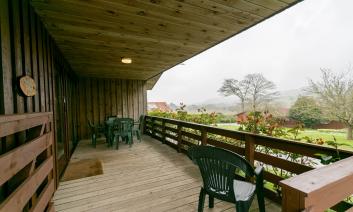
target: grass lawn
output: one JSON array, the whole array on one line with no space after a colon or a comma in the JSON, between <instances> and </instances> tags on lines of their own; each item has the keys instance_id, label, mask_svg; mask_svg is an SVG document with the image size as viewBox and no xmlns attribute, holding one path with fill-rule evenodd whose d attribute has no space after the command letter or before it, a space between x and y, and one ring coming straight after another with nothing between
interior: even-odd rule
<instances>
[{"instance_id":1,"label":"grass lawn","mask_svg":"<svg viewBox=\"0 0 353 212\"><path fill-rule=\"evenodd\" d=\"M350 150L353 150L353 140L347 140L346 137L346 130L327 130L322 129L320 130L306 129L303 131L301 131L300 136L301 137L307 136L315 139L316 138L321 138L325 140L326 141L333 141L335 136L337 142L340 146L339 148Z\"/></svg>"},{"instance_id":2,"label":"grass lawn","mask_svg":"<svg viewBox=\"0 0 353 212\"><path fill-rule=\"evenodd\" d=\"M353 151L353 140L347 140L346 137L346 130L333 130L321 129L317 130L309 129L304 129L304 131L300 131L300 133L298 137L303 137L307 136L313 139L320 138L324 139L326 141L333 141L333 135L336 139L338 144L339 144L339 148L342 149ZM231 130L237 130L239 126L231 125L219 125L218 127Z\"/></svg>"}]
</instances>

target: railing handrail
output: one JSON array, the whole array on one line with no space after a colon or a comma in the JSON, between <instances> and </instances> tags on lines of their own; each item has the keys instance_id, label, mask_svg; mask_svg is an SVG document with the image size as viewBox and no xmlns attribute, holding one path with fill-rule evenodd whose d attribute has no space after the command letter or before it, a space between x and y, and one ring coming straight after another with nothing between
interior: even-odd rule
<instances>
[{"instance_id":1,"label":"railing handrail","mask_svg":"<svg viewBox=\"0 0 353 212\"><path fill-rule=\"evenodd\" d=\"M49 116L51 119L53 114L52 112L35 112L33 113L24 113L10 114L0 115L0 123L4 123L21 120L29 119L37 117L40 117Z\"/></svg>"},{"instance_id":2,"label":"railing handrail","mask_svg":"<svg viewBox=\"0 0 353 212\"><path fill-rule=\"evenodd\" d=\"M20 143L12 149L0 155L0 186L11 181L16 182L19 184L15 189L13 183L7 184L12 186L9 190L0 205L0 211L21 211L25 208L31 211L44 211L51 199L55 189L55 175L54 156L55 152L54 145L53 116L53 112L44 112L40 113L15 114L7 115L0 115L0 138L9 143Z\"/></svg>"},{"instance_id":3,"label":"railing handrail","mask_svg":"<svg viewBox=\"0 0 353 212\"><path fill-rule=\"evenodd\" d=\"M0 115L0 137L4 137L13 134L17 132L23 131L27 129L41 125L45 124L43 123L51 122L53 118L53 113L51 112L41 112L39 113L18 114L4 115Z\"/></svg>"},{"instance_id":4,"label":"railing handrail","mask_svg":"<svg viewBox=\"0 0 353 212\"><path fill-rule=\"evenodd\" d=\"M353 156L353 152L341 149L337 150L335 148L285 139L256 134L240 131L219 128L212 126L173 119L154 116L145 116L144 127L145 133L175 148L179 151L184 150L185 146L189 146L197 144L204 145L211 145L227 149L242 155L253 165L258 161L270 168L264 171L264 179L276 185L280 186L280 181L295 174L301 174L314 169L314 164L318 162L318 153L336 156L338 151L341 159ZM276 188L276 192L265 187L265 195L269 198L279 203L282 200L280 195L282 191ZM242 142L238 144L226 142L222 139L223 137L233 139ZM341 201L338 206L350 207L350 204ZM299 161L296 155L292 158L292 153L296 153L300 159ZM184 129L192 129L200 131L198 132L190 131ZM274 168L278 168L280 172L274 172ZM273 150L282 150L279 154ZM216 137L210 136L208 134L216 135ZM282 175L282 170L287 174ZM309 160L309 163L304 161Z\"/></svg>"},{"instance_id":5,"label":"railing handrail","mask_svg":"<svg viewBox=\"0 0 353 212\"><path fill-rule=\"evenodd\" d=\"M201 129L203 128L207 130L208 132L211 128L211 130L216 129L223 134L229 135L234 134L234 137L239 136L250 136L255 138L256 139L261 139L274 141L279 143L292 144L299 145L297 146L310 147L316 149L318 149L334 153L337 151L335 148L321 145L302 142L288 139L282 138L273 137L249 132L234 130L225 129L203 124L196 123L179 120L155 116L146 115L146 117L155 118L153 119L160 120L164 120L169 121L172 123L178 123L185 126L185 127L190 126L196 126L197 129ZM353 151L350 151L342 149L338 149L338 150L340 154L342 153L344 157L349 157L353 155Z\"/></svg>"},{"instance_id":6,"label":"railing handrail","mask_svg":"<svg viewBox=\"0 0 353 212\"><path fill-rule=\"evenodd\" d=\"M283 206L284 211L300 210L323 211L333 206L352 194L353 174L353 155L352 157L341 160L332 164L309 171L282 181L279 183L282 187L284 197ZM294 199L286 196L298 196L298 201L302 204L293 204ZM287 202L286 198L291 198Z\"/></svg>"}]
</instances>

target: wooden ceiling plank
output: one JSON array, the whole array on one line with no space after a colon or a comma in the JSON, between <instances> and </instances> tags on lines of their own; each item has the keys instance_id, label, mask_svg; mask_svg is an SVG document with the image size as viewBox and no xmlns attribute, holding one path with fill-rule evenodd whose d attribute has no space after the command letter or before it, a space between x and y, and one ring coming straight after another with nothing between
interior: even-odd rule
<instances>
[{"instance_id":1,"label":"wooden ceiling plank","mask_svg":"<svg viewBox=\"0 0 353 212\"><path fill-rule=\"evenodd\" d=\"M229 8L223 6L224 3L219 4L216 8L214 4L211 0L190 0L186 1L174 0L158 0L152 1L136 0L137 4L132 3L128 0L123 1L118 1L126 5L133 6L137 8L142 8L151 11L153 8L156 13L160 13L161 9L165 11L165 8L168 8L172 10L178 9L179 10L183 10L186 12L194 13L204 17L205 15L208 17L214 18L215 15L219 17L225 17L224 14L231 19L238 19L245 20L249 18L249 17L257 19L260 18L264 18L271 14L274 11L269 11L265 8L258 5L253 4L249 5L246 1L242 0L236 0L236 4L248 4L248 8L252 6L253 10L244 11L243 8L232 7L232 12L230 12ZM200 5L209 5L213 4L211 7L204 7ZM111 2L116 2L113 0L105 0ZM261 14L262 9L264 10L264 14ZM140 7L142 3L145 7Z\"/></svg>"},{"instance_id":2,"label":"wooden ceiling plank","mask_svg":"<svg viewBox=\"0 0 353 212\"><path fill-rule=\"evenodd\" d=\"M119 32L119 31L112 32L99 29L94 29L86 27L67 25L57 23L55 26L51 25L46 25L49 30L56 34L68 34L71 36L77 35L76 36L88 39L101 39L109 41L110 40L120 39L129 40L133 42L137 42L142 41L151 42L164 43L183 44L183 42L189 42L191 43L196 42L201 42L193 37L176 39L165 37L160 37L147 33L144 35L138 35L130 33ZM204 38L214 42L215 42L215 39L208 36L208 37ZM188 41L182 41L188 39Z\"/></svg>"},{"instance_id":3,"label":"wooden ceiling plank","mask_svg":"<svg viewBox=\"0 0 353 212\"><path fill-rule=\"evenodd\" d=\"M92 73L78 74L79 77L84 77L101 78L108 78L113 79L111 78L125 79L142 80L144 80L149 76L145 75L126 75L118 73L114 74L108 74L100 73L94 72L96 73Z\"/></svg>"},{"instance_id":4,"label":"wooden ceiling plank","mask_svg":"<svg viewBox=\"0 0 353 212\"><path fill-rule=\"evenodd\" d=\"M225 7L229 7L231 9L236 9L253 14L257 14L262 17L265 18L269 16L274 13L274 10L270 9L266 7L262 7L261 5L255 4L246 0L231 0L227 1L221 0L212 0L206 2L211 2L216 3ZM201 1L203 0L199 0L197 1ZM194 0L196 1L198 0Z\"/></svg>"},{"instance_id":5,"label":"wooden ceiling plank","mask_svg":"<svg viewBox=\"0 0 353 212\"><path fill-rule=\"evenodd\" d=\"M92 53L107 54L126 56L129 56L137 58L145 58L150 56L151 58L155 57L164 58L169 58L182 57L187 56L184 54L179 52L167 50L163 51L160 49L155 49L154 51L150 50L142 49L138 50L129 48L124 48L106 47L102 48L102 46L97 45L91 46L85 45L87 46L75 44L76 48L71 45L66 44L62 43L58 43L61 47L62 52L63 51L72 52L72 54L91 55Z\"/></svg>"},{"instance_id":6,"label":"wooden ceiling plank","mask_svg":"<svg viewBox=\"0 0 353 212\"><path fill-rule=\"evenodd\" d=\"M79 0L31 0L36 12L40 15L49 31L75 71L80 76L129 78L146 80L206 49L231 36L253 25L296 2L292 0L190 0L186 1L176 0L152 0L148 1L142 0L91 0L87 1ZM133 57L133 63L129 65L122 64L119 59L124 56Z\"/></svg>"},{"instance_id":7,"label":"wooden ceiling plank","mask_svg":"<svg viewBox=\"0 0 353 212\"><path fill-rule=\"evenodd\" d=\"M144 74L138 73L140 74L125 73L121 73L119 72L115 73L111 71L105 73L103 72L98 72L96 71L92 73L88 73L84 72L83 74L79 73L76 74L80 77L86 77L103 78L111 78L128 79L133 79L144 80L148 79L150 74Z\"/></svg>"},{"instance_id":8,"label":"wooden ceiling plank","mask_svg":"<svg viewBox=\"0 0 353 212\"><path fill-rule=\"evenodd\" d=\"M220 17L212 16L212 23L202 15L200 15L193 13L185 13L178 10L164 7L163 8L149 4L132 1L122 0L112 2L104 1L90 1L86 2L75 0L61 0L54 3L32 2L39 14L43 15L44 10L54 10L63 14L78 14L83 17L93 17L98 20L106 20L115 21L119 19L135 20L135 24L146 22L152 22L158 24L163 22L177 24L181 26L202 27L217 27L218 30L235 27L234 18L226 17ZM88 8L83 11L82 8ZM133 15L133 17L129 17L129 15Z\"/></svg>"},{"instance_id":9,"label":"wooden ceiling plank","mask_svg":"<svg viewBox=\"0 0 353 212\"><path fill-rule=\"evenodd\" d=\"M283 2L287 3L289 5L294 3L298 0L280 0Z\"/></svg>"},{"instance_id":10,"label":"wooden ceiling plank","mask_svg":"<svg viewBox=\"0 0 353 212\"><path fill-rule=\"evenodd\" d=\"M120 62L120 58L116 60L107 60L93 61L89 59L79 59L75 58L73 61L72 65L75 66L73 65L79 64L93 67L96 66L115 67L119 67L125 65ZM133 63L134 63L134 67L139 66L143 67L147 67L149 66L146 66L151 64L150 61L152 60L144 61L138 60L134 60ZM166 62L160 61L155 61L155 64L154 62L153 67L167 67L171 64Z\"/></svg>"},{"instance_id":11,"label":"wooden ceiling plank","mask_svg":"<svg viewBox=\"0 0 353 212\"><path fill-rule=\"evenodd\" d=\"M136 59L145 59L143 58L155 60L157 58L170 61L175 60L175 58L184 58L189 55L183 51L170 49L166 49L165 52L161 52L157 48L155 52L151 52L142 50L140 52L136 51L134 52L130 50L121 49L110 49L106 50L97 46L96 51L92 48L82 47L78 45L75 50L70 47L63 46L59 49L66 55L72 57L83 57L93 55L99 59L104 58L111 58L132 57Z\"/></svg>"},{"instance_id":12,"label":"wooden ceiling plank","mask_svg":"<svg viewBox=\"0 0 353 212\"><path fill-rule=\"evenodd\" d=\"M135 66L132 68L125 66L119 66L115 67L111 66L96 65L88 65L74 64L71 66L78 68L76 69L80 69L77 71L80 72L79 70L84 70L88 72L90 71L88 70L94 70L99 69L99 71L110 70L127 70L131 72L131 73L135 72L150 73L155 71L157 67L157 71L159 67L160 68L167 68L164 66L156 66L151 67L147 66Z\"/></svg>"},{"instance_id":13,"label":"wooden ceiling plank","mask_svg":"<svg viewBox=\"0 0 353 212\"><path fill-rule=\"evenodd\" d=\"M123 72L118 70L108 69L110 70L100 71L97 72L97 70L91 71L77 72L77 75L82 76L94 76L102 78L109 76L114 76L114 78L125 79L134 79L147 80L149 79L151 74L155 75L159 73L157 72L141 73Z\"/></svg>"},{"instance_id":14,"label":"wooden ceiling plank","mask_svg":"<svg viewBox=\"0 0 353 212\"><path fill-rule=\"evenodd\" d=\"M169 25L163 24L153 24L146 22L143 27L137 25L131 24L136 22L116 23L106 23L90 22L86 20L82 19L72 19L71 16L64 15L59 18L50 16L45 17L47 23L54 22L63 25L67 25L87 27L97 29L99 29L112 32L117 31L127 33L132 33L141 35L145 35L147 34L152 35L156 35L160 38L167 37L168 39L172 39L174 35L178 36L183 35L186 37L185 35L191 34L195 36L205 36L206 32L211 32L213 35L222 36L233 29L237 29L235 26L226 30L219 31L213 30L209 28L198 28L187 26L179 27L181 26L170 24Z\"/></svg>"},{"instance_id":15,"label":"wooden ceiling plank","mask_svg":"<svg viewBox=\"0 0 353 212\"><path fill-rule=\"evenodd\" d=\"M95 39L88 40L84 38L78 36L66 35L60 35L56 34L55 39L58 44L62 43L70 45L87 46L93 46L91 45L99 46L102 48L111 47L119 49L122 48L131 48L139 50L139 49L156 50L157 48L160 49L174 51L178 51L186 53L192 51L197 51L201 48L200 46L192 45L183 45L175 44L167 43L169 44L154 42L129 42L129 43L125 40L104 41L100 39Z\"/></svg>"},{"instance_id":16,"label":"wooden ceiling plank","mask_svg":"<svg viewBox=\"0 0 353 212\"><path fill-rule=\"evenodd\" d=\"M184 2L185 4L210 10L214 13L226 14L234 18L241 20L249 20L254 21L262 19L268 16L268 14L272 12L273 11L268 11L268 9L262 8L260 8L256 6L252 6L252 8L254 9L246 11L242 9L244 8L238 7L233 7L231 8L226 5L212 1L208 0L207 1L203 0L189 0ZM238 1L238 5L242 6L240 4L244 1ZM257 9L256 11L254 10Z\"/></svg>"},{"instance_id":17,"label":"wooden ceiling plank","mask_svg":"<svg viewBox=\"0 0 353 212\"><path fill-rule=\"evenodd\" d=\"M75 52L86 52L78 54L69 50L63 49L62 48L62 52L69 58L74 62L75 61L93 60L97 63L106 62L110 62L114 61L120 63L120 59L123 57L127 57L132 58L134 65L137 65L141 63L145 63L147 64L153 62L151 61L155 61L154 64L170 64L174 62L176 57L178 56L170 56L162 54L150 55L142 55L127 53L122 52L113 54L114 53L106 53L102 54L100 51L98 55L97 52L91 51L87 51L79 49ZM187 58L187 55L180 55L178 58L182 59Z\"/></svg>"},{"instance_id":18,"label":"wooden ceiling plank","mask_svg":"<svg viewBox=\"0 0 353 212\"><path fill-rule=\"evenodd\" d=\"M181 27L177 25L169 24L170 25L162 24L158 25L149 23L150 22L145 23L143 27L133 25L129 22L125 23L100 23L77 18L73 18L69 15L61 15L60 18L56 17L48 16L46 18L46 23L51 23L55 22L57 24L49 25L49 27L54 27L54 28L58 25L65 27L65 25L84 27L112 32L122 32L130 34L135 34L141 36L154 36L160 39L182 39L189 42L191 42L187 40L190 36L195 37L200 37L215 36L219 37L228 34L232 30L241 29L235 25L235 27L220 31L216 31L206 27L202 28L196 28L188 26Z\"/></svg>"},{"instance_id":19,"label":"wooden ceiling plank","mask_svg":"<svg viewBox=\"0 0 353 212\"><path fill-rule=\"evenodd\" d=\"M239 13L231 13L224 11L218 11L213 8L209 8L201 7L197 4L192 4L188 1L162 0L155 1L151 1L137 0L138 4L135 4L139 7L141 7L141 4L145 5L144 9L150 11L153 9L156 9L152 11L163 11L167 8L173 11L179 11L178 14L183 13L188 15L191 14L196 14L200 17L212 19L216 19L217 21L224 22L228 22L232 24L240 24L234 21L238 20L245 23L255 19L260 20L261 18L260 16L249 13L246 15ZM234 11L238 9L233 8ZM112 0L106 0L112 2ZM193 18L189 17L191 19ZM208 1L203 1L206 2ZM252 23L247 23L250 24Z\"/></svg>"},{"instance_id":20,"label":"wooden ceiling plank","mask_svg":"<svg viewBox=\"0 0 353 212\"><path fill-rule=\"evenodd\" d=\"M246 0L256 5L261 6L265 8L271 9L275 11L281 10L282 9L288 6L288 4L282 1L278 0Z\"/></svg>"},{"instance_id":21,"label":"wooden ceiling plank","mask_svg":"<svg viewBox=\"0 0 353 212\"><path fill-rule=\"evenodd\" d=\"M135 75L144 74L149 74L152 72L150 71L132 70L124 68L107 68L103 67L103 68L99 70L99 73L111 73L118 74L116 73L123 74L128 74L126 73L133 74L137 74ZM98 72L94 69L90 69L88 68L84 70L84 73L93 73ZM77 72L80 73L80 71Z\"/></svg>"},{"instance_id":22,"label":"wooden ceiling plank","mask_svg":"<svg viewBox=\"0 0 353 212\"><path fill-rule=\"evenodd\" d=\"M157 29L163 32L169 32L169 30L174 28L192 30L202 32L206 29L215 32L221 32L225 30L225 28L215 27L212 25L206 25L195 24L191 21L189 25L185 25L185 21L182 23L174 22L163 19L158 19L158 23L150 21L146 18L141 20L141 16L137 15L129 16L128 13L124 14L124 19L119 19L119 22L116 21L117 17L106 16L102 17L95 15L93 19L92 16L86 16L89 14L82 14L75 12L74 14L72 7L71 10L65 10L64 14L60 9L59 11L44 9L38 10L45 19L54 19L58 21L61 20L78 21L82 23L91 24L110 26L120 25L116 28L125 27L131 27L135 26L130 24L132 22L140 25L135 25L141 28L141 26L145 27L154 28L158 25ZM237 17L233 17L233 20L231 26L229 26L233 28L237 26L237 23L234 24L234 21L239 20L247 24L251 24L253 21L263 19L259 16L248 15L246 12L242 13L239 11ZM234 8L233 11L234 14Z\"/></svg>"},{"instance_id":23,"label":"wooden ceiling plank","mask_svg":"<svg viewBox=\"0 0 353 212\"><path fill-rule=\"evenodd\" d=\"M206 43L204 42L212 43L217 41L216 36L212 32L196 35L188 33L182 34L176 34L176 33L160 35L151 31L146 31L142 33L138 33L130 31L121 31L117 29L103 29L95 28L87 26L83 26L70 24L57 23L54 25L47 25L48 29L54 32L63 33L77 33L89 36L88 38L95 37L109 40L120 39L125 39L127 38L136 41L150 41L166 43L177 43L181 44L188 43Z\"/></svg>"},{"instance_id":24,"label":"wooden ceiling plank","mask_svg":"<svg viewBox=\"0 0 353 212\"><path fill-rule=\"evenodd\" d=\"M148 72L153 71L156 69L165 67L165 65L155 65L141 66L135 65L135 66L131 64L126 64L116 65L116 67L114 67L111 65L106 65L94 64L84 65L89 63L86 62L84 61L80 63L74 63L73 62L72 67L81 68L83 67L87 69L94 69L99 68L102 70L112 68L123 68L130 71L134 71L138 72L139 71Z\"/></svg>"},{"instance_id":25,"label":"wooden ceiling plank","mask_svg":"<svg viewBox=\"0 0 353 212\"><path fill-rule=\"evenodd\" d=\"M138 73L127 72L111 69L107 70L103 70L105 71L98 70L100 71L94 70L89 71L85 70L84 72L77 72L76 74L80 76L94 75L98 77L111 76L113 76L120 79L136 79L145 80L149 79L151 74L157 75L159 72Z\"/></svg>"},{"instance_id":26,"label":"wooden ceiling plank","mask_svg":"<svg viewBox=\"0 0 353 212\"><path fill-rule=\"evenodd\" d=\"M175 59L175 57L171 57L161 56L162 57L155 56L151 56L147 55L143 56L135 56L131 54L125 53L124 55L123 53L114 55L115 54L111 54L107 56L105 55L91 53L93 54L89 55L91 54L86 54L78 56L74 54L68 53L67 56L78 62L80 62L86 60L94 60L91 62L94 62L98 64L109 62L113 62L113 60L115 64L120 63L122 62L120 61L122 57L128 57L132 59L134 64L134 65L145 64L150 64L154 59L154 64L168 64L172 63ZM184 58L185 56L184 57L180 57L180 58Z\"/></svg>"},{"instance_id":27,"label":"wooden ceiling plank","mask_svg":"<svg viewBox=\"0 0 353 212\"><path fill-rule=\"evenodd\" d=\"M110 65L113 66L121 65L120 57L117 58L117 57L108 58L100 57L94 60L96 57L92 56L90 57L77 57L73 58L73 60L72 64L84 63L85 61L89 61L88 65L89 64L95 64L104 65L104 64L109 62L113 64ZM169 64L173 61L171 60L167 61L169 60L154 58L156 59L144 58L137 58L131 57L133 60L133 65L135 66L150 65L152 60L154 60L153 66L161 65L166 66L171 65Z\"/></svg>"},{"instance_id":28,"label":"wooden ceiling plank","mask_svg":"<svg viewBox=\"0 0 353 212\"><path fill-rule=\"evenodd\" d=\"M155 57L164 58L162 59L173 58L181 58L185 56L186 56L186 52L179 49L171 50L173 49L167 49L164 51L161 49L155 49L155 51L142 49L141 50L137 50L126 48L105 48L98 45L88 46L80 45L76 45L75 49L73 47L66 44L62 44L61 49L62 51L71 52L70 55L72 55L79 54L76 56L83 56L92 55L92 54L105 56L106 55L111 55L115 56L121 54L121 56L132 56L136 58L146 58L155 59Z\"/></svg>"}]
</instances>

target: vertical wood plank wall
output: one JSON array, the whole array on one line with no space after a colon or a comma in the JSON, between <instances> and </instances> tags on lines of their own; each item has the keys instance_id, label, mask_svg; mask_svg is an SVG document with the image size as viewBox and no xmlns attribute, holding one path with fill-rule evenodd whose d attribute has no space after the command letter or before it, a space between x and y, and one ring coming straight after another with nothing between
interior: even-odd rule
<instances>
[{"instance_id":1,"label":"vertical wood plank wall","mask_svg":"<svg viewBox=\"0 0 353 212\"><path fill-rule=\"evenodd\" d=\"M41 21L32 8L28 0L0 0L0 116L4 115L38 113L52 112L53 120L48 130L55 133L53 144L54 176L57 181L59 174L54 171L63 170L73 150L74 140L89 137L88 120L102 124L106 116L116 115L138 119L141 114L145 114L147 109L145 81L134 80L78 78L75 74ZM0 157L12 150L16 150L29 142L33 137L29 129L0 138ZM30 75L36 83L37 93L34 97L25 97L20 94L16 84L17 78L24 75ZM8 183L0 186L0 203L9 195L9 191L16 187ZM16 186L21 181L26 180L26 176L14 176ZM65 153L57 156L63 149Z\"/></svg>"},{"instance_id":2,"label":"vertical wood plank wall","mask_svg":"<svg viewBox=\"0 0 353 212\"><path fill-rule=\"evenodd\" d=\"M55 115L55 107L56 103L55 94L55 74L59 72L63 75L67 84L67 89L71 89L72 97L72 106L69 108L75 108L75 86L77 79L52 38L48 33L40 19L35 13L28 0L0 0L0 70L0 116L5 115L29 113L38 113L51 112ZM31 140L32 136L30 130L24 130L15 134L0 138L0 155L3 155L12 150L18 149ZM34 97L25 97L20 94L17 85L17 78L24 75L28 75L32 77L36 83L37 93ZM0 200L5 197L9 190L14 189L8 184L4 184L0 189ZM72 122L78 122L75 118L76 111L70 111ZM49 127L49 131L55 132L55 119ZM22 176L15 176L14 180L20 181L24 180ZM56 148L53 148L53 155L55 160ZM54 147L57 144L55 140Z\"/></svg>"},{"instance_id":3,"label":"vertical wood plank wall","mask_svg":"<svg viewBox=\"0 0 353 212\"><path fill-rule=\"evenodd\" d=\"M69 76L68 72L72 73L69 65L63 57L55 43L34 11L29 4L29 0L0 0L1 31L0 36L1 53L0 74L0 114L10 114L40 112L52 112L54 107L54 63L62 63L56 66L56 71L63 72L67 72L66 77L70 84L74 84L75 80L75 76ZM35 80L37 88L37 94L33 97L24 97L19 94L16 81L21 75L29 75ZM5 152L13 147L14 143L7 143L3 141L0 147L1 152Z\"/></svg>"},{"instance_id":4,"label":"vertical wood plank wall","mask_svg":"<svg viewBox=\"0 0 353 212\"><path fill-rule=\"evenodd\" d=\"M109 79L80 78L78 88L79 86L79 94L78 98L80 102L79 109L79 138L89 138L88 120L95 124L103 124L106 117L111 116L129 117L134 119L137 121L140 115L146 114L147 109L146 96L147 95L145 81L137 80Z\"/></svg>"}]
</instances>

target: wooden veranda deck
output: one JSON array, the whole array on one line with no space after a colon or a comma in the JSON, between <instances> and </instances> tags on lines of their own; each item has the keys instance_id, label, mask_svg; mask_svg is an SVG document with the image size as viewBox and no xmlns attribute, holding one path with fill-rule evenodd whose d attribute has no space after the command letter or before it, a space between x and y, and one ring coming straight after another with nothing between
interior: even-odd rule
<instances>
[{"instance_id":1,"label":"wooden veranda deck","mask_svg":"<svg viewBox=\"0 0 353 212\"><path fill-rule=\"evenodd\" d=\"M89 140L83 140L79 144L71 159L70 163L84 159L98 158L102 163L103 167L103 174L59 183L59 187L54 197L54 202L56 211L197 211L198 196L202 180L197 167L191 162L185 154L178 153L175 149L171 148L152 138L145 136L141 143L136 143L130 148L126 145L121 145L119 150L111 149L107 148L103 140L98 144L96 149L92 148ZM234 205L216 200L214 209L208 209L208 202L204 211L235 211ZM266 207L267 211L281 211L280 206L272 202L266 200ZM252 211L257 211L257 202L254 200Z\"/></svg>"}]
</instances>

